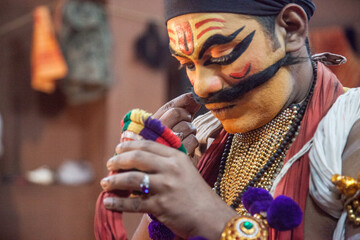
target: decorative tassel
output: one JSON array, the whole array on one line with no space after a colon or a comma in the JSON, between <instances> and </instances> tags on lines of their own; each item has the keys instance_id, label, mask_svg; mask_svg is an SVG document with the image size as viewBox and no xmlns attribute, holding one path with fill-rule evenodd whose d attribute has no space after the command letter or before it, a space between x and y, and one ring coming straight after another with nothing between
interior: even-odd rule
<instances>
[{"instance_id":1,"label":"decorative tassel","mask_svg":"<svg viewBox=\"0 0 360 240\"><path fill-rule=\"evenodd\" d=\"M297 203L290 198L286 196L281 195L274 199L267 212L267 219L269 226L277 230L282 231L290 230L296 227L301 224L302 218L302 212L300 208Z\"/></svg>"},{"instance_id":2,"label":"decorative tassel","mask_svg":"<svg viewBox=\"0 0 360 240\"><path fill-rule=\"evenodd\" d=\"M279 231L283 231L290 230L300 225L302 218L303 213L297 203L289 197L281 195L273 200L269 192L263 189L259 188L250 188L243 194L242 201L247 211L253 215L258 214L263 215L260 213L266 212L266 219L270 227L271 227Z\"/></svg>"},{"instance_id":3,"label":"decorative tassel","mask_svg":"<svg viewBox=\"0 0 360 240\"><path fill-rule=\"evenodd\" d=\"M148 228L149 232L149 237L153 240L172 240L176 237L175 236L172 231L168 229L165 225L160 222L154 220L149 224Z\"/></svg>"},{"instance_id":4,"label":"decorative tassel","mask_svg":"<svg viewBox=\"0 0 360 240\"><path fill-rule=\"evenodd\" d=\"M174 233L163 224L156 219L152 214L148 214L152 221L148 226L149 236L152 240L173 240L175 237Z\"/></svg>"},{"instance_id":5,"label":"decorative tassel","mask_svg":"<svg viewBox=\"0 0 360 240\"><path fill-rule=\"evenodd\" d=\"M251 215L259 214L261 212L266 212L271 204L273 200L273 198L270 194L269 192L264 189L260 188L250 188L243 194L242 201L242 202L244 206Z\"/></svg>"}]
</instances>

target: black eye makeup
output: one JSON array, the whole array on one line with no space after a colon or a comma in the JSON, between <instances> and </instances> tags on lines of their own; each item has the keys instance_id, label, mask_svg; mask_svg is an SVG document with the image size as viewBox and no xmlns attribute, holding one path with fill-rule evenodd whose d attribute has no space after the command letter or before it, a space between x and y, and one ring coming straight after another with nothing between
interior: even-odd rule
<instances>
[{"instance_id":1,"label":"black eye makeup","mask_svg":"<svg viewBox=\"0 0 360 240\"><path fill-rule=\"evenodd\" d=\"M223 65L228 65L232 63L238 59L248 48L252 41L256 31L255 30L249 34L240 42L234 47L230 53L220 57L211 57L204 61L204 67L212 64ZM206 51L211 47L215 45L222 45L227 44L234 40L237 36L245 27L245 25L231 34L226 36L220 34L216 34L207 39L200 50L198 60L204 57ZM186 67L187 70L191 71L195 71L195 64L191 61L180 65L180 69ZM175 51L170 47L169 47L172 55L187 58L187 57L180 54Z\"/></svg>"},{"instance_id":2,"label":"black eye makeup","mask_svg":"<svg viewBox=\"0 0 360 240\"><path fill-rule=\"evenodd\" d=\"M211 65L211 64L224 65L228 65L232 63L238 59L246 50L249 46L252 41L255 34L255 30L248 35L239 43L235 46L231 53L228 54L220 57L214 58L210 57L209 59L205 61L204 66Z\"/></svg>"},{"instance_id":3,"label":"black eye makeup","mask_svg":"<svg viewBox=\"0 0 360 240\"><path fill-rule=\"evenodd\" d=\"M206 51L210 48L215 45L223 45L229 43L234 40L239 33L246 27L244 26L227 36L225 36L220 34L216 34L208 38L204 43L199 53L198 59L201 59L204 55Z\"/></svg>"}]
</instances>

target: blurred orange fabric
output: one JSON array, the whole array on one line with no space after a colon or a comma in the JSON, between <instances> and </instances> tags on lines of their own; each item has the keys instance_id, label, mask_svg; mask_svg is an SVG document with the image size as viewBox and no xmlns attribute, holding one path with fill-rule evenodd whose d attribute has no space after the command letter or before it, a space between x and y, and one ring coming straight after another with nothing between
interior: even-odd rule
<instances>
[{"instance_id":1,"label":"blurred orange fabric","mask_svg":"<svg viewBox=\"0 0 360 240\"><path fill-rule=\"evenodd\" d=\"M339 26L330 27L317 29L312 30L309 35L310 41L311 46L316 53L326 52L330 52L344 56L347 58L347 62L343 65L339 66L328 66L332 71L338 78L343 85L350 88L356 87L360 87L360 59L354 51L351 46L345 34L344 29Z\"/></svg>"},{"instance_id":2,"label":"blurred orange fabric","mask_svg":"<svg viewBox=\"0 0 360 240\"><path fill-rule=\"evenodd\" d=\"M56 80L66 77L68 70L66 63L62 54L54 32L49 8L45 6L40 6L35 8L33 13L34 21L34 26L31 61L32 61L32 88L35 90L47 93L53 93L56 87Z\"/></svg>"}]
</instances>

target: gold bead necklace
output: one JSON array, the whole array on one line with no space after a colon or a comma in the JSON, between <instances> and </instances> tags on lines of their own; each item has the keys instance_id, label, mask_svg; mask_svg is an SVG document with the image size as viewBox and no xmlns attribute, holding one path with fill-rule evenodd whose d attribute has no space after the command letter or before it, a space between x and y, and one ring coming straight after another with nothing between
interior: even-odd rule
<instances>
[{"instance_id":1,"label":"gold bead necklace","mask_svg":"<svg viewBox=\"0 0 360 240\"><path fill-rule=\"evenodd\" d=\"M259 180L253 183L253 187L260 187L269 190L276 175L281 169L286 152L284 151L274 159L274 163L262 174L258 174L265 165L271 156L275 154L281 143L284 139L293 121L297 114L298 108L298 104L286 109L271 121L262 127L246 133L238 133L234 135L230 150L227 159L223 176L220 185L220 195L225 202L229 205L231 205L252 179L257 178ZM241 203L239 204L238 211L243 212L244 210Z\"/></svg>"}]
</instances>

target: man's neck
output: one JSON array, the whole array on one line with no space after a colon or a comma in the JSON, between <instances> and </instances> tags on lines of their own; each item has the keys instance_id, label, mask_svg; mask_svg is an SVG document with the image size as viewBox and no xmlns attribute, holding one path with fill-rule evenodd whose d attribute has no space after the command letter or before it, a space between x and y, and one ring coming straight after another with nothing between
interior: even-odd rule
<instances>
[{"instance_id":1,"label":"man's neck","mask_svg":"<svg viewBox=\"0 0 360 240\"><path fill-rule=\"evenodd\" d=\"M294 82L293 92L284 107L285 108L294 103L301 103L307 96L308 95L312 85L315 76L314 75L314 71L312 63L310 58L307 54L306 48L304 53L298 55L302 56L308 56L304 58L304 59L308 58L309 59L303 61L300 63L293 65L290 66L291 76L293 78Z\"/></svg>"}]
</instances>

